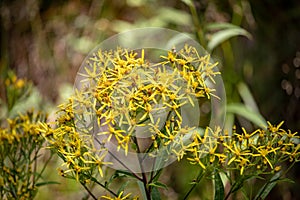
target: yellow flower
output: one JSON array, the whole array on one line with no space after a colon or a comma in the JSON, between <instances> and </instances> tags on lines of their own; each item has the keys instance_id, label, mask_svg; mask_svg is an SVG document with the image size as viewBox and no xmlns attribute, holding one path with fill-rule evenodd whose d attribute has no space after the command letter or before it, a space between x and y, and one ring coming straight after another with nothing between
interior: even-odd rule
<instances>
[{"instance_id":1,"label":"yellow flower","mask_svg":"<svg viewBox=\"0 0 300 200\"><path fill-rule=\"evenodd\" d=\"M252 154L253 157L260 156L264 158L272 169L273 169L273 166L269 158L268 157L269 154L273 152L274 153L276 154L276 151L280 149L280 147L274 148L270 150L269 150L264 146L262 146L258 147L258 148L253 145L251 146L255 149L257 149L255 150L259 153L257 154Z\"/></svg>"},{"instance_id":2,"label":"yellow flower","mask_svg":"<svg viewBox=\"0 0 300 200\"><path fill-rule=\"evenodd\" d=\"M101 196L101 198L109 200L123 200L128 199L131 194L132 193L126 194L128 195L123 196L124 191L123 191L119 193L118 197L105 196Z\"/></svg>"},{"instance_id":3,"label":"yellow flower","mask_svg":"<svg viewBox=\"0 0 300 200\"><path fill-rule=\"evenodd\" d=\"M228 149L232 154L233 152L233 155L228 162L228 166L229 165L234 161L238 161L239 162L238 158L239 159L246 159L242 156L247 156L251 155L250 151L248 150L242 150L234 141L233 145L229 146L229 145L225 143L223 144L226 149Z\"/></svg>"},{"instance_id":4,"label":"yellow flower","mask_svg":"<svg viewBox=\"0 0 300 200\"><path fill-rule=\"evenodd\" d=\"M279 131L281 126L283 125L284 121L283 121L279 124L276 126L272 125L269 121L267 122L268 126L268 130L274 133L278 132Z\"/></svg>"}]
</instances>

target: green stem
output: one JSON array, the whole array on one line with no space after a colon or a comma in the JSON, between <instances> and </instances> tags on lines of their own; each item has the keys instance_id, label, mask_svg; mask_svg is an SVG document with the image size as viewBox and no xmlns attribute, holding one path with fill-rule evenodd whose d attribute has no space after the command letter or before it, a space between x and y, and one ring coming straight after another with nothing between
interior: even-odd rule
<instances>
[{"instance_id":1,"label":"green stem","mask_svg":"<svg viewBox=\"0 0 300 200\"><path fill-rule=\"evenodd\" d=\"M137 140L137 138L135 137L133 137L133 140L137 147L138 158L139 160L141 171L142 176L142 180L144 187L145 192L147 197L147 200L151 200L151 194L149 186L148 188L148 183L146 173L144 171L143 164L142 166L143 157L142 159L140 155L139 157L140 150Z\"/></svg>"},{"instance_id":2,"label":"green stem","mask_svg":"<svg viewBox=\"0 0 300 200\"><path fill-rule=\"evenodd\" d=\"M129 168L119 159L112 153L109 151L109 148L108 151L109 155L111 156L116 160L125 168L137 179L141 181L142 181L142 178L141 178L136 174ZM103 148L104 146L105 145L96 138L94 138Z\"/></svg>"},{"instance_id":3,"label":"green stem","mask_svg":"<svg viewBox=\"0 0 300 200\"><path fill-rule=\"evenodd\" d=\"M118 197L118 195L114 192L108 188L103 184L99 182L96 178L92 177L92 179L89 175L88 178L91 178L91 180L99 185L113 195L113 196Z\"/></svg>"},{"instance_id":4,"label":"green stem","mask_svg":"<svg viewBox=\"0 0 300 200\"><path fill-rule=\"evenodd\" d=\"M189 6L192 17L192 19L196 29L196 33L200 43L205 49L207 45L207 44L204 37L203 29L201 27L201 23L199 19L199 17L197 13L197 11L194 5L193 6Z\"/></svg>"},{"instance_id":5,"label":"green stem","mask_svg":"<svg viewBox=\"0 0 300 200\"><path fill-rule=\"evenodd\" d=\"M37 182L44 172L46 168L46 167L52 158L54 154L52 151L51 154L47 161L45 162L43 167L41 171L39 172L37 178L36 176L35 182Z\"/></svg>"},{"instance_id":6,"label":"green stem","mask_svg":"<svg viewBox=\"0 0 300 200\"><path fill-rule=\"evenodd\" d=\"M97 200L97 197L95 196L94 195L84 183L81 183L81 184L89 194L94 200Z\"/></svg>"},{"instance_id":7,"label":"green stem","mask_svg":"<svg viewBox=\"0 0 300 200\"><path fill-rule=\"evenodd\" d=\"M195 181L192 186L184 197L183 199L186 200L189 196L191 193L199 183L205 174L206 173L202 170L201 169Z\"/></svg>"}]
</instances>

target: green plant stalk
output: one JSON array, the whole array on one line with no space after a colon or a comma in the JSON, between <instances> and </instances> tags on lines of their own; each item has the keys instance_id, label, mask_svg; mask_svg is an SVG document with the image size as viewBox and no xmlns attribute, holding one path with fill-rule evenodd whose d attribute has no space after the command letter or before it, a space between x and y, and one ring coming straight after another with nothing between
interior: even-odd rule
<instances>
[{"instance_id":1,"label":"green plant stalk","mask_svg":"<svg viewBox=\"0 0 300 200\"><path fill-rule=\"evenodd\" d=\"M99 182L96 178L92 177L91 180L106 190L113 195L113 196L118 197L118 195L103 184Z\"/></svg>"},{"instance_id":2,"label":"green plant stalk","mask_svg":"<svg viewBox=\"0 0 300 200\"><path fill-rule=\"evenodd\" d=\"M199 17L197 13L197 11L194 5L189 5L189 7L192 17L192 19L194 23L196 29L196 33L199 41L201 45L205 48L207 47L207 43L204 36L203 29L201 27L201 23L199 19Z\"/></svg>"},{"instance_id":3,"label":"green plant stalk","mask_svg":"<svg viewBox=\"0 0 300 200\"><path fill-rule=\"evenodd\" d=\"M86 185L87 184L83 184L85 183L80 182L81 184L89 194L94 200L97 200L97 198L89 189Z\"/></svg>"},{"instance_id":4,"label":"green plant stalk","mask_svg":"<svg viewBox=\"0 0 300 200\"><path fill-rule=\"evenodd\" d=\"M142 164L142 159L138 154L138 157L141 169L142 178L141 182L142 180L144 188L146 194L147 200L151 200L151 194L150 187L148 185L147 177L144 171ZM133 137L133 140L137 148L137 153L140 153L140 150L136 137Z\"/></svg>"},{"instance_id":5,"label":"green plant stalk","mask_svg":"<svg viewBox=\"0 0 300 200\"><path fill-rule=\"evenodd\" d=\"M110 155L115 159L124 167L137 179L141 181L142 181L142 178L141 178L135 173L131 170L120 160L112 153L109 151L108 150L109 155ZM101 145L103 145L103 143L102 143L96 138L94 139Z\"/></svg>"},{"instance_id":6,"label":"green plant stalk","mask_svg":"<svg viewBox=\"0 0 300 200\"><path fill-rule=\"evenodd\" d=\"M278 175L280 176L273 178L278 174L276 174L268 180L268 182L264 185L262 191L261 189L259 193L258 193L254 199L256 200L263 199L265 198L261 196L264 195L265 192L271 184L274 184L272 188L276 185L276 182L280 181L281 177L285 175L294 165L296 163L292 163L282 174L279 173ZM271 190L268 192L269 193Z\"/></svg>"},{"instance_id":7,"label":"green plant stalk","mask_svg":"<svg viewBox=\"0 0 300 200\"><path fill-rule=\"evenodd\" d=\"M195 181L193 181L193 185L192 186L186 194L183 199L186 200L187 200L189 196L191 193L200 182L203 177L204 177L205 173L205 172L204 170L200 170L198 176L197 176Z\"/></svg>"}]
</instances>

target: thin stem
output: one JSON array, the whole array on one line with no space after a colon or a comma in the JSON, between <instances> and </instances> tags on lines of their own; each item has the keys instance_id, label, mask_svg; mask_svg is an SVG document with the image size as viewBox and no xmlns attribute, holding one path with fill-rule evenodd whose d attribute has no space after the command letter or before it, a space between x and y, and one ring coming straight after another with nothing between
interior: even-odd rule
<instances>
[{"instance_id":1,"label":"thin stem","mask_svg":"<svg viewBox=\"0 0 300 200\"><path fill-rule=\"evenodd\" d=\"M204 36L203 30L201 26L201 21L200 23L199 17L197 13L197 11L194 5L191 5L189 6L192 17L192 19L194 23L196 29L196 33L198 38L201 45L205 48L207 44L206 43Z\"/></svg>"},{"instance_id":2,"label":"thin stem","mask_svg":"<svg viewBox=\"0 0 300 200\"><path fill-rule=\"evenodd\" d=\"M224 199L225 200L227 200L230 196L232 193L234 187L235 189L235 185L238 183L236 181L233 183L231 179L230 184L231 186L229 191L226 195ZM235 174L233 171L231 174L232 179L234 176L235 178Z\"/></svg>"},{"instance_id":3,"label":"thin stem","mask_svg":"<svg viewBox=\"0 0 300 200\"><path fill-rule=\"evenodd\" d=\"M231 194L232 192L232 188L234 187L231 187L230 190L225 197L224 200L227 200Z\"/></svg>"},{"instance_id":4,"label":"thin stem","mask_svg":"<svg viewBox=\"0 0 300 200\"><path fill-rule=\"evenodd\" d=\"M110 193L116 197L118 197L118 195L114 192L108 188L103 184L98 181L97 179L92 177L92 179L91 180L96 183L102 187Z\"/></svg>"},{"instance_id":5,"label":"thin stem","mask_svg":"<svg viewBox=\"0 0 300 200\"><path fill-rule=\"evenodd\" d=\"M133 137L133 141L134 141L137 147L137 151L138 155L137 155L139 160L140 168L141 168L142 180L144 187L147 198L147 200L151 200L151 195L150 188L148 188L148 183L146 175L144 171L144 169L142 163L143 159L139 156L140 150L136 137Z\"/></svg>"},{"instance_id":6,"label":"thin stem","mask_svg":"<svg viewBox=\"0 0 300 200\"><path fill-rule=\"evenodd\" d=\"M95 196L94 195L84 183L81 183L81 184L89 194L94 200L97 200L97 197Z\"/></svg>"},{"instance_id":7,"label":"thin stem","mask_svg":"<svg viewBox=\"0 0 300 200\"><path fill-rule=\"evenodd\" d=\"M141 181L143 181L141 177L140 177L136 174L129 168L119 159L111 152L110 153L109 149L107 149L109 154L110 155L116 160L125 168L136 178ZM96 138L94 138L103 148L104 146L105 145Z\"/></svg>"},{"instance_id":8,"label":"thin stem","mask_svg":"<svg viewBox=\"0 0 300 200\"><path fill-rule=\"evenodd\" d=\"M197 185L198 183L199 185L199 183L205 174L206 173L202 170L201 170L198 175L195 181L192 186L183 199L186 200Z\"/></svg>"},{"instance_id":9,"label":"thin stem","mask_svg":"<svg viewBox=\"0 0 300 200\"><path fill-rule=\"evenodd\" d=\"M162 171L162 169L158 170L158 171L154 176L154 173L151 173L151 178L149 182L151 183L158 175L159 177Z\"/></svg>"},{"instance_id":10,"label":"thin stem","mask_svg":"<svg viewBox=\"0 0 300 200\"><path fill-rule=\"evenodd\" d=\"M35 181L37 182L39 179L39 177L40 179L43 173L46 168L46 167L52 158L54 154L54 153L51 152L51 154L47 161L45 162L43 167L41 171L40 172L39 174L38 172L38 176L37 176Z\"/></svg>"}]
</instances>

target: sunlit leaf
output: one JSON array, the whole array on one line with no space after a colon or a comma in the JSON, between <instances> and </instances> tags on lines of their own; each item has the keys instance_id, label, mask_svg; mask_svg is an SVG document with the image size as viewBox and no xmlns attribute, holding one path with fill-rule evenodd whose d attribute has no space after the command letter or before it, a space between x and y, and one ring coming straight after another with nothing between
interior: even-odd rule
<instances>
[{"instance_id":1,"label":"sunlit leaf","mask_svg":"<svg viewBox=\"0 0 300 200\"><path fill-rule=\"evenodd\" d=\"M183 2L187 5L191 7L194 7L193 1L191 0L182 0L182 2Z\"/></svg>"},{"instance_id":2,"label":"sunlit leaf","mask_svg":"<svg viewBox=\"0 0 300 200\"><path fill-rule=\"evenodd\" d=\"M257 105L252 94L251 94L250 90L247 85L243 82L240 82L237 86L239 92L241 97L242 97L243 101L248 108L256 112L259 112L258 106Z\"/></svg>"},{"instance_id":3,"label":"sunlit leaf","mask_svg":"<svg viewBox=\"0 0 300 200\"><path fill-rule=\"evenodd\" d=\"M214 30L221 29L211 35L211 38L209 42L208 43L208 49L211 51L219 45L225 41L233 37L238 36L244 36L250 39L252 38L251 34L247 31L244 29L234 25L226 23L222 24L212 24L207 27L208 30Z\"/></svg>"},{"instance_id":4,"label":"sunlit leaf","mask_svg":"<svg viewBox=\"0 0 300 200\"><path fill-rule=\"evenodd\" d=\"M248 107L241 103L232 103L227 105L227 112L229 113L233 113L241 116L245 118L258 126L262 128L266 128L267 126L266 120L262 117L262 115L248 108Z\"/></svg>"},{"instance_id":5,"label":"sunlit leaf","mask_svg":"<svg viewBox=\"0 0 300 200\"><path fill-rule=\"evenodd\" d=\"M162 7L157 10L158 15L156 17L160 18L160 19L169 23L176 24L176 25L191 26L192 24L191 16L188 13L181 10L176 9L169 7Z\"/></svg>"},{"instance_id":6,"label":"sunlit leaf","mask_svg":"<svg viewBox=\"0 0 300 200\"><path fill-rule=\"evenodd\" d=\"M230 23L211 23L207 25L206 28L206 29L210 31L214 31L222 29L227 29L240 28L240 27Z\"/></svg>"}]
</instances>

